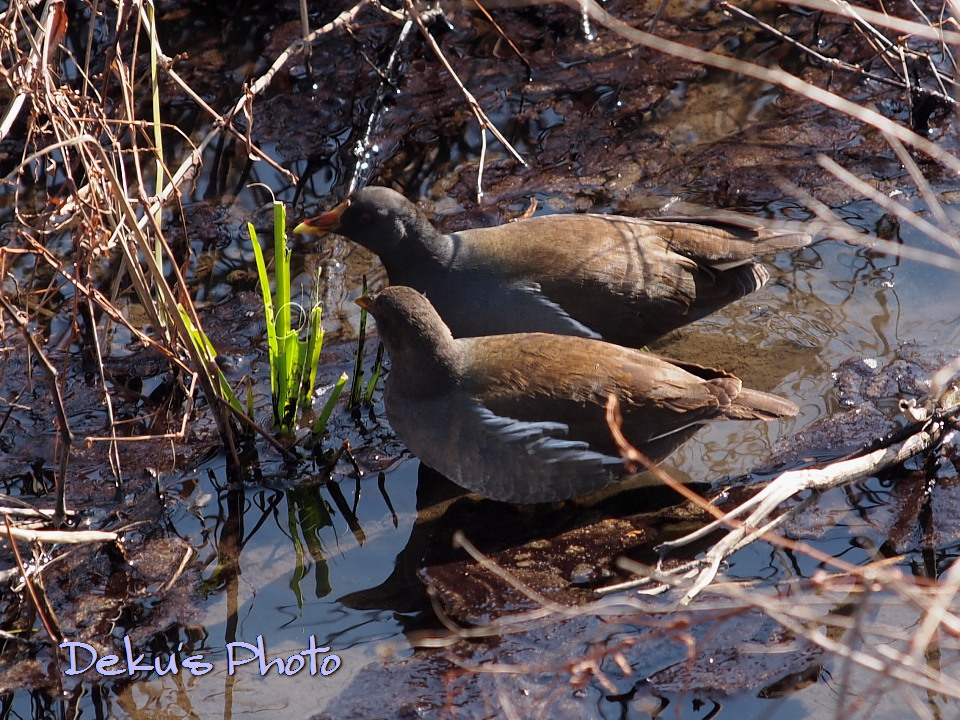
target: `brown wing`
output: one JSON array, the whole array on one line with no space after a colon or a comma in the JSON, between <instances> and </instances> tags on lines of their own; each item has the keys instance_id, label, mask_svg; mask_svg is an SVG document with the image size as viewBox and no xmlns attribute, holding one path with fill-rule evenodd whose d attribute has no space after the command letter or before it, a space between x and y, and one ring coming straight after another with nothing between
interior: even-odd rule
<instances>
[{"instance_id":1,"label":"brown wing","mask_svg":"<svg viewBox=\"0 0 960 720\"><path fill-rule=\"evenodd\" d=\"M690 436L697 425L722 414L740 392L740 381L725 374L705 381L678 366L651 354L579 338L565 338L544 334L529 334L473 338L463 341L483 350L470 352L471 357L482 357L482 362L473 361L464 373L465 388L493 413L526 422L556 422L568 427L567 438L585 442L596 452L615 456L617 452L605 420L605 405L610 392L619 397L624 418L624 431L629 439L640 448L653 439L681 432L677 444Z\"/></svg>"},{"instance_id":2,"label":"brown wing","mask_svg":"<svg viewBox=\"0 0 960 720\"><path fill-rule=\"evenodd\" d=\"M468 231L452 236L460 254L454 257L458 267L488 267L517 283L530 283L550 302L560 307L575 320L596 331L609 341L637 345L710 313L762 286L769 275L762 265L752 262L753 257L808 243L810 238L802 233L744 227L729 223L699 224L666 220L651 220L599 215L550 215L488 229Z\"/></svg>"}]
</instances>

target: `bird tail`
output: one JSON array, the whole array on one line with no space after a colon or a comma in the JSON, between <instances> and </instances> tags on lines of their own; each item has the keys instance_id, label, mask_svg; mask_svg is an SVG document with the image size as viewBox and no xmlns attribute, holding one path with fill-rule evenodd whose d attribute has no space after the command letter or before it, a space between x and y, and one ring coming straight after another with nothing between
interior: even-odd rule
<instances>
[{"instance_id":1,"label":"bird tail","mask_svg":"<svg viewBox=\"0 0 960 720\"><path fill-rule=\"evenodd\" d=\"M730 268L718 273L711 273L713 282L698 283L696 294L687 319L689 321L703 317L714 312L734 300L750 294L762 287L770 277L769 271L760 263L748 262Z\"/></svg>"},{"instance_id":2,"label":"bird tail","mask_svg":"<svg viewBox=\"0 0 960 720\"><path fill-rule=\"evenodd\" d=\"M762 265L758 263L752 263L730 270L724 274L728 282L735 285L741 292L740 297L750 294L762 287L770 277L769 271Z\"/></svg>"},{"instance_id":3,"label":"bird tail","mask_svg":"<svg viewBox=\"0 0 960 720\"><path fill-rule=\"evenodd\" d=\"M758 230L744 232L741 238L731 238L727 240L725 251L729 260L725 263L720 257L714 265L715 269L729 269L760 256L771 256L784 251L792 250L809 245L812 239L808 233L781 229L756 229Z\"/></svg>"},{"instance_id":4,"label":"bird tail","mask_svg":"<svg viewBox=\"0 0 960 720\"><path fill-rule=\"evenodd\" d=\"M697 225L679 225L670 228L675 233L667 243L673 251L691 258L702 264L718 270L726 270L745 264L763 256L771 256L783 251L799 248L811 244L812 236L804 231L781 228L770 228L739 223L697 218Z\"/></svg>"},{"instance_id":5,"label":"bird tail","mask_svg":"<svg viewBox=\"0 0 960 720\"><path fill-rule=\"evenodd\" d=\"M673 360L672 363L705 380L705 386L715 397L719 405L719 417L729 419L770 420L785 417L794 417L799 413L799 409L793 402L776 395L743 387L740 379L724 371L705 367L691 363Z\"/></svg>"}]
</instances>

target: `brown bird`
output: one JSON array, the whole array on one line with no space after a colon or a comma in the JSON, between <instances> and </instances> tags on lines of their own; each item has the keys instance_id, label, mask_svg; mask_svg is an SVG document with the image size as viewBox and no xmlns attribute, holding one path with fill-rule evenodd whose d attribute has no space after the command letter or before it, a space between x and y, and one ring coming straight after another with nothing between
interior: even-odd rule
<instances>
[{"instance_id":1,"label":"brown bird","mask_svg":"<svg viewBox=\"0 0 960 720\"><path fill-rule=\"evenodd\" d=\"M391 286L376 296L364 296L355 301L373 315L391 361L384 394L387 416L396 435L421 461L462 486L493 499L517 503L547 502L577 497L619 481L627 474L605 419L605 405L611 392L620 399L625 437L654 461L660 461L696 432L703 423L716 419L768 420L795 415L799 408L779 396L743 388L740 380L729 373L665 359L652 354L591 339L539 333L490 336L455 339L427 298L409 287Z\"/></svg>"},{"instance_id":2,"label":"brown bird","mask_svg":"<svg viewBox=\"0 0 960 720\"><path fill-rule=\"evenodd\" d=\"M740 225L724 222L692 222L673 219L644 219L598 214L556 214L522 220L492 228L472 229L443 236L408 199L388 188L371 186L360 190L331 211L298 224L293 232L307 234L338 233L378 254L393 285L406 285L426 293L456 338L522 332L545 332L595 338L639 348L664 334L704 316L762 286L770 274L753 258L808 244L811 238L805 233Z\"/></svg>"}]
</instances>

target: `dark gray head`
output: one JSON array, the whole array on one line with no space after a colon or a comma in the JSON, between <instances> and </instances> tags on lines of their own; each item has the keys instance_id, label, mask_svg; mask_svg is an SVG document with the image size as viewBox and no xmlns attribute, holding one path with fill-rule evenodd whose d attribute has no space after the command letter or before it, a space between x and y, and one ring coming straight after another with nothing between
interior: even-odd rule
<instances>
[{"instance_id":1,"label":"dark gray head","mask_svg":"<svg viewBox=\"0 0 960 720\"><path fill-rule=\"evenodd\" d=\"M418 210L415 205L398 192L386 187L368 186L357 191L350 197L328 212L303 222L294 229L295 233L308 234L337 233L367 248L385 260L402 255L416 255L419 249L436 241L441 235Z\"/></svg>"},{"instance_id":2,"label":"dark gray head","mask_svg":"<svg viewBox=\"0 0 960 720\"><path fill-rule=\"evenodd\" d=\"M380 336L390 356L392 379L413 393L431 393L445 391L458 381L461 368L461 350L448 328L425 296L409 287L392 285L376 295L357 298L355 302L374 316Z\"/></svg>"}]
</instances>

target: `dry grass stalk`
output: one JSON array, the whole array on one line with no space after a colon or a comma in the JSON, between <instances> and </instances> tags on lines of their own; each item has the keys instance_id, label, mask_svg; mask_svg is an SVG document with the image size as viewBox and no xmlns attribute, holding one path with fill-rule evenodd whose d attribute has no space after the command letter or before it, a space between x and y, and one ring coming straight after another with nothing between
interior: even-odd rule
<instances>
[{"instance_id":1,"label":"dry grass stalk","mask_svg":"<svg viewBox=\"0 0 960 720\"><path fill-rule=\"evenodd\" d=\"M580 607L564 606L547 601L534 591L524 592L540 608L499 618L483 626L461 627L451 620L435 602L449 634L423 631L409 637L418 647L469 649L461 641L523 633L537 634L578 617L599 617L610 628L608 637L597 637L589 653L565 663L552 663L545 655L542 663L498 662L495 656L478 665L452 651L445 657L464 674L539 675L536 684L543 692L525 697L521 717L548 716L551 704L564 695L564 688L579 687L592 676L611 693L616 691L605 675L613 670L630 676L632 658L644 655L644 648L668 638L687 647L689 672L702 657L701 642L730 619L757 612L773 620L788 633L769 652L779 653L789 649L790 638L819 647L825 655L817 663L829 662L837 689L837 707L849 706L862 712L892 692L912 705L929 693L960 700L960 678L955 667L960 655L960 619L955 608L960 579L960 560L954 563L939 582L921 580L884 561L835 573L818 572L811 578L783 582L775 587L753 582L714 582L694 608L682 608L679 603L650 602L636 596L610 596ZM526 587L461 537L459 544L483 567L522 591ZM677 584L677 577L636 563L623 563L653 583ZM858 690L837 679L855 671L874 680L857 680ZM755 652L763 654L764 646L758 643ZM933 717L925 709L917 717Z\"/></svg>"},{"instance_id":2,"label":"dry grass stalk","mask_svg":"<svg viewBox=\"0 0 960 720\"><path fill-rule=\"evenodd\" d=\"M204 149L224 131L246 140L247 152L268 162L292 180L297 179L252 144L229 120L267 88L277 71L305 46L299 40L282 52L268 70L248 86L225 116L210 108L174 70L175 61L161 53L148 6L138 3L116 10L110 6L97 6L102 22L113 24L118 37L104 75L97 83L90 78L91 46L72 74L57 71L74 59L63 41L67 18L64 3L46 3L42 17L36 17L27 3L15 2L0 17L3 32L0 43L3 56L17 58L7 78L15 99L0 118L0 139L5 138L20 123L26 122L25 151L18 165L2 181L15 194L22 247L3 247L1 267L11 272L34 256L54 268L60 279L76 287L74 314L91 319L102 313L109 321L126 325L143 343L162 350L174 365L197 375L211 401L219 395L213 373L195 353L189 368L180 359L180 346L192 353L187 330L180 321L177 305L182 303L196 326L201 325L185 288L179 261L166 244L158 219L160 210L178 198L178 186L196 175ZM212 128L173 171L167 169L162 155L144 131L160 126L137 116L139 77L143 72L136 55L143 38L154 47L167 75L212 116ZM117 483L123 480L111 395L104 377L102 340L108 328L87 334L99 366L111 441L110 460ZM114 300L125 274L157 334L148 334L130 323ZM123 270L114 277L112 298L98 287L94 269L118 250L124 257ZM78 257L71 270L50 247L50 242L69 232ZM345 25L366 5L362 1L310 35L307 42ZM222 408L215 415L226 443L232 445L231 426ZM47 177L56 179L36 195L20 197L27 187L42 184ZM174 433L161 433L155 437L182 437L189 412ZM36 313L43 312L43 305L29 308L25 322L31 323ZM30 296L10 296L11 305L23 305ZM153 176L158 191L150 196L144 191ZM172 283L164 270L165 262L172 272Z\"/></svg>"},{"instance_id":3,"label":"dry grass stalk","mask_svg":"<svg viewBox=\"0 0 960 720\"><path fill-rule=\"evenodd\" d=\"M95 304L113 322L125 322L123 312L96 285L93 266L117 248L125 254L125 272L158 331L173 319L174 329L183 335L169 306L185 299L182 276L175 274L172 288L153 254L157 246L175 269L180 265L165 243L154 212L176 198L178 186L195 175L204 149L225 130L245 139L250 155L266 158L230 121L268 86L274 74L302 47L298 42L280 54L268 70L225 112L202 105L215 121L210 131L169 176L161 192L149 198L143 190L157 160L164 160L142 133L149 126L135 114L134 80L141 71L134 60L118 56L110 79L122 94L115 112L107 110L107 97L99 97L89 76L90 46L75 86L52 72L63 52L64 4L49 2L38 19L26 3L14 2L0 17L3 56L17 59L6 78L13 88L13 100L0 119L0 138L5 138L22 118L28 123L26 150L17 168L4 181L15 186L23 248L2 248L0 266L6 270L30 256L57 268L59 275L77 288L78 303ZM955 564L939 584L923 585L894 568L872 565L795 583L774 593L752 586L708 581L712 599L698 606L697 613L729 613L758 608L796 634L821 646L836 657L923 690L960 698L958 679L945 670L923 663L930 648L959 652L960 619L950 608L960 584L960 572ZM928 140L877 114L775 68L766 68L676 43L630 27L589 0L571 0L566 4L633 42L695 61L777 84L876 127L900 143L919 149L954 171L960 171L960 161ZM450 623L451 630L468 637L503 634L588 612L652 623L677 609L650 605L637 598L607 598L585 608L568 608L551 603L517 581L510 583L540 603L541 610L467 632ZM893 69L907 57L921 57L916 50L890 42L870 24L949 45L958 39L938 23L911 23L860 8L812 0L801 0L801 4L856 17L859 28L872 35ZM768 514L801 489L819 490L846 481L844 476L808 476L799 486L773 490L727 518L736 528L729 546L735 548L751 538L748 528L771 527ZM836 612L842 602L875 603L880 592L914 612L918 621L913 635ZM49 293L37 303L24 295L10 294L8 316L28 323L46 310ZM72 273L43 244L70 228L79 259ZM689 578L632 565L632 569L659 584L678 586L689 594ZM307 38L306 42L349 23L367 3L361 1ZM956 257L883 246L899 255L940 263L956 263ZM591 673L601 677L602 651L571 670L571 677ZM933 211L948 250L956 254L947 213ZM178 353L174 334L155 340L131 326L144 341L164 345L173 363ZM932 195L915 166L897 149L929 204ZM852 175L828 161L824 165L854 188L865 190ZM199 101L174 68L176 61L166 58L168 76ZM921 219L907 219L925 233L938 229ZM20 191L26 185L43 186L35 199ZM621 647L610 647L606 656L619 665ZM952 83L952 77L937 70L934 75L941 86ZM145 28L150 26L142 5L133 5ZM917 439L909 451L923 447L936 433ZM859 646L838 641L837 635L855 635ZM529 2L496 2L488 7L536 4ZM155 293L162 295L166 311L154 304ZM754 513L740 525L732 522L748 511ZM94 333L96 353L102 357L99 334ZM909 75L903 74L898 82L909 90ZM100 364L105 399L111 400ZM516 672L514 666L499 666L499 672ZM39 346L34 353L50 363ZM114 473L122 477L118 459ZM864 239L851 231L850 239ZM489 571L500 571L487 561Z\"/></svg>"},{"instance_id":4,"label":"dry grass stalk","mask_svg":"<svg viewBox=\"0 0 960 720\"><path fill-rule=\"evenodd\" d=\"M471 111L479 123L481 139L481 151L478 163L477 194L478 202L483 195L482 183L483 171L486 154L486 132L489 131L514 158L523 165L527 165L525 161L500 132L482 109L478 101L466 88L447 59L436 41L425 26L412 0L404 0L404 7L409 16L414 20L435 56L445 67L463 95Z\"/></svg>"}]
</instances>

